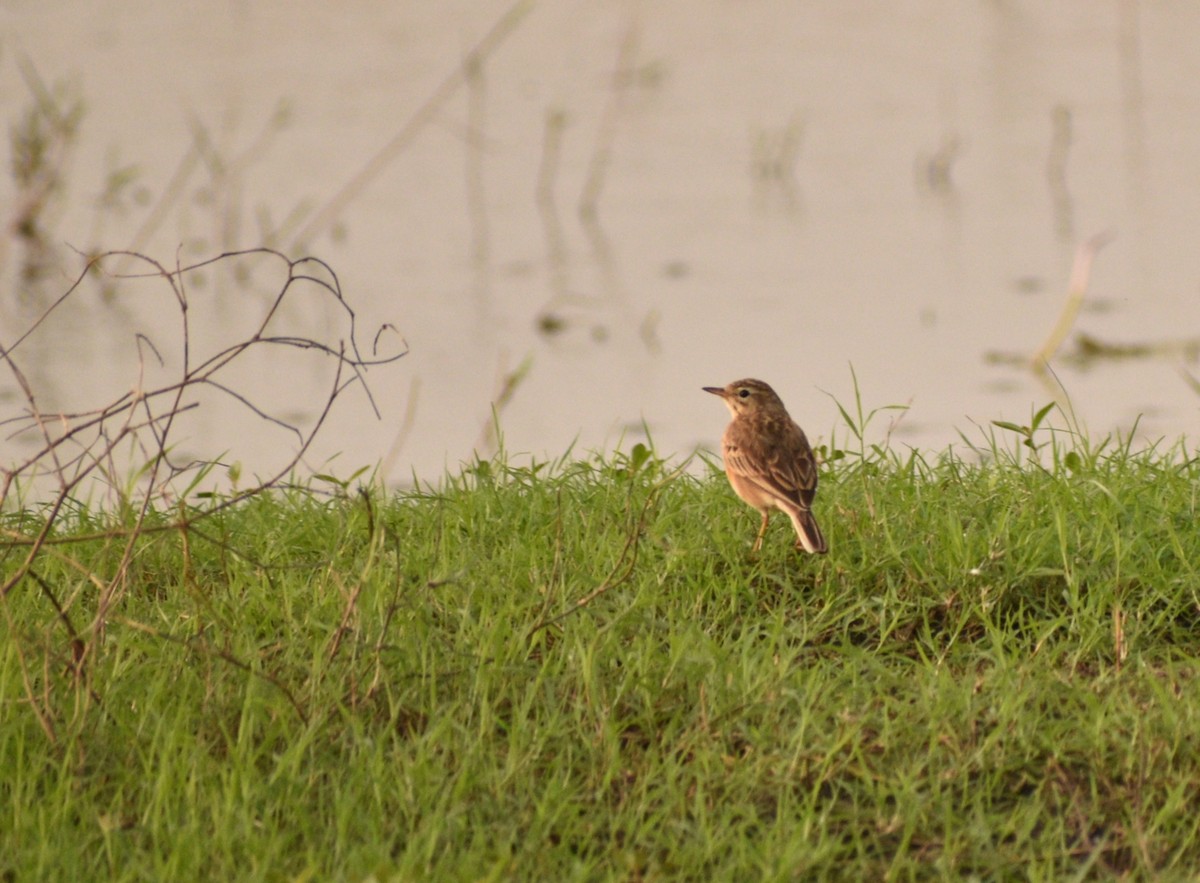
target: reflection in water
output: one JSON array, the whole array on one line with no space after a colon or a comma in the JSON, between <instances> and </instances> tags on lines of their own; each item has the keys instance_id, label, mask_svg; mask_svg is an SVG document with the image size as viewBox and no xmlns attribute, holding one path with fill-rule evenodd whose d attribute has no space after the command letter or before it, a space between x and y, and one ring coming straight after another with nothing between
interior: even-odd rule
<instances>
[{"instance_id":1,"label":"reflection in water","mask_svg":"<svg viewBox=\"0 0 1200 883\"><path fill-rule=\"evenodd\" d=\"M628 24L620 41L617 60L612 72L607 97L597 127L595 140L579 201L579 210L581 217L593 219L596 215L599 201L608 177L617 127L625 105L626 94L633 80L630 73L636 69L636 58L640 36L640 29L636 16Z\"/></svg>"},{"instance_id":2,"label":"reflection in water","mask_svg":"<svg viewBox=\"0 0 1200 883\"><path fill-rule=\"evenodd\" d=\"M1116 34L1118 70L1120 89L1120 114L1123 145L1124 197L1129 208L1129 215L1140 219L1152 214L1153 193L1150 188L1149 138L1145 92L1143 84L1144 68L1142 53L1143 38L1139 0L1119 0L1117 7L1118 18ZM1138 270L1148 276L1156 259L1151 249L1145 248L1142 240L1135 242Z\"/></svg>"},{"instance_id":3,"label":"reflection in water","mask_svg":"<svg viewBox=\"0 0 1200 883\"><path fill-rule=\"evenodd\" d=\"M944 136L938 149L926 156L919 156L916 164L918 188L931 193L941 195L949 195L954 193L953 166L962 154L962 141L957 135L949 134Z\"/></svg>"},{"instance_id":4,"label":"reflection in water","mask_svg":"<svg viewBox=\"0 0 1200 883\"><path fill-rule=\"evenodd\" d=\"M566 302L569 292L566 241L559 213L555 186L558 179L562 150L563 137L567 124L566 112L553 108L545 114L544 134L536 188L536 203L542 223L546 244L546 263L551 295L550 301L543 310L539 322L542 332L552 334L562 330L562 318L552 311L556 302Z\"/></svg>"},{"instance_id":5,"label":"reflection in water","mask_svg":"<svg viewBox=\"0 0 1200 883\"><path fill-rule=\"evenodd\" d=\"M336 192L308 221L292 241L293 247L303 248L345 216L348 208L377 178L387 167L394 163L467 81L473 75L478 74L485 60L508 39L533 7L531 0L519 0L506 11L479 42L451 72L391 139L368 160L349 181Z\"/></svg>"},{"instance_id":6,"label":"reflection in water","mask_svg":"<svg viewBox=\"0 0 1200 883\"><path fill-rule=\"evenodd\" d=\"M10 246L15 242L19 253L14 283L21 306L37 308L35 290L40 282L57 268L58 256L54 239L67 184L66 178L78 138L83 112L83 101L76 88L64 84L48 85L28 58L19 60L20 73L28 103L10 123L9 162L12 189L5 218L4 235L0 236L0 265L7 270Z\"/></svg>"},{"instance_id":7,"label":"reflection in water","mask_svg":"<svg viewBox=\"0 0 1200 883\"><path fill-rule=\"evenodd\" d=\"M467 118L465 162L467 202L471 231L470 261L474 271L474 288L476 299L485 304L490 292L491 264L490 231L484 175L487 138L486 133L486 97L485 60L474 53L464 60L465 71L464 75L467 97Z\"/></svg>"},{"instance_id":8,"label":"reflection in water","mask_svg":"<svg viewBox=\"0 0 1200 883\"><path fill-rule=\"evenodd\" d=\"M609 80L606 99L598 123L577 205L577 214L581 230L590 248L591 262L598 274L599 296L582 293L571 278L571 253L559 206L558 192L564 144L569 122L567 111L553 107L545 113L541 155L536 182L536 203L546 241L546 257L550 294L538 316L535 326L543 336L552 337L562 333L579 318L568 318L566 314L575 306L594 313L609 309L627 313L619 268L601 221L600 203L611 166L615 142L626 110L630 91L658 81L639 76L638 52L642 28L635 14L626 24ZM590 337L593 343L608 341L609 331L602 321L593 321Z\"/></svg>"},{"instance_id":9,"label":"reflection in water","mask_svg":"<svg viewBox=\"0 0 1200 883\"><path fill-rule=\"evenodd\" d=\"M755 207L760 211L766 211L772 203L772 197L778 197L778 202L787 214L799 219L803 212L802 193L796 179L796 170L799 160L804 131L802 117L795 113L787 124L778 129L761 129L752 133L751 177L753 182Z\"/></svg>"},{"instance_id":10,"label":"reflection in water","mask_svg":"<svg viewBox=\"0 0 1200 883\"><path fill-rule=\"evenodd\" d=\"M1072 139L1072 116L1069 108L1060 104L1051 110L1051 139L1046 168L1047 181L1050 189L1056 235L1063 244L1072 245L1075 240L1072 200L1067 182L1067 166Z\"/></svg>"},{"instance_id":11,"label":"reflection in water","mask_svg":"<svg viewBox=\"0 0 1200 883\"><path fill-rule=\"evenodd\" d=\"M1031 353L1060 314L1066 270L1080 235L1116 227L1121 235L1099 264L1072 331L1110 346L1146 345L1153 356L1074 365L1068 336L1055 365L1079 415L1096 434L1129 429L1140 412L1155 411L1138 429L1148 437L1194 430L1197 413L1186 346L1163 355L1155 342L1190 339L1198 324L1193 242L1200 144L1184 121L1200 118L1200 7L1117 1L1114 17L1097 16L1092 2L973 4L933 0L922 15L891 4L850 16L841 3L557 4L481 0L370 6L351 14L326 4L233 4L202 12L206 41L193 41L201 12L161 3L132 18L116 0L102 0L77 17L28 3L8 18L47 82L78 81L87 114L42 239L56 250L42 300L60 295L81 264L64 243L84 253L131 245L168 263L269 241L297 254L309 249L334 264L365 325L395 323L413 343L413 357L372 376L383 419L348 402L314 461L340 453L348 471L391 452L397 477L431 476L469 456L493 407L507 391L502 427L509 450L554 453L615 443L624 427L648 424L664 453L716 441L696 387L714 376L770 376L819 440L855 393L846 364L854 365L869 406L913 400L905 439L934 448L956 441L958 426L1024 416L1047 395L1026 368L987 363L988 351ZM147 304L122 294L80 305L28 368L50 397L82 399L128 381L113 367ZM212 335L263 303L251 277L208 272ZM10 57L2 56L0 106L7 121L20 120L30 92ZM8 344L28 322L18 311L33 289L13 282L19 296L0 299L0 342ZM4 276L19 280L16 240L5 236ZM276 443L243 426L239 439L270 456ZM279 394L318 381L288 374ZM8 375L0 378L0 401L16 401ZM11 180L5 204L28 206ZM315 328L327 318L318 311L294 321Z\"/></svg>"},{"instance_id":12,"label":"reflection in water","mask_svg":"<svg viewBox=\"0 0 1200 883\"><path fill-rule=\"evenodd\" d=\"M274 457L256 459L246 473L270 487L305 463L305 455L340 395L353 388L373 410L376 406L364 372L395 362L407 354L404 348L366 357L360 350L356 320L329 266L313 259L290 261L277 252L255 250L173 270L150 260L136 259L135 272L122 279L108 277L105 265L128 255L108 254L95 258L61 297L3 350L3 366L21 388L19 405L0 420L2 434L24 446L22 454L5 457L0 478L0 509L10 502L10 492L22 499L88 499L99 491L108 503L127 503L135 487L172 505L180 493L228 487L225 476L236 486L242 471L239 431L248 424L275 440ZM154 308L112 344L121 357L99 384L85 372L72 372L72 388L58 388L21 366L49 364L71 368L55 324L77 304L94 298L102 283L112 284L119 295L154 300ZM275 295L258 310L243 310L220 328L199 318L212 306L212 299L193 292L197 273L247 261L256 263L261 273L244 277L261 283L274 269ZM327 317L314 336L297 329L291 318ZM280 395L280 379L285 377L294 395ZM297 383L311 371L317 382L307 387ZM47 347L58 350L47 360ZM378 345L385 328L374 337Z\"/></svg>"}]
</instances>

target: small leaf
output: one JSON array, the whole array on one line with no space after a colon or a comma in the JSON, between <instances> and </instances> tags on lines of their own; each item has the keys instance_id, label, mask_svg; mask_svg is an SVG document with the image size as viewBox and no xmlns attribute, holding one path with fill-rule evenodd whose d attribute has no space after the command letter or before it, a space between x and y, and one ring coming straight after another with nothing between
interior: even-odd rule
<instances>
[{"instance_id":1,"label":"small leaf","mask_svg":"<svg viewBox=\"0 0 1200 883\"><path fill-rule=\"evenodd\" d=\"M1037 429L1045 417L1056 405L1056 403L1051 402L1039 410L1034 416L1031 424L1030 431L1031 433L1037 430Z\"/></svg>"},{"instance_id":2,"label":"small leaf","mask_svg":"<svg viewBox=\"0 0 1200 883\"><path fill-rule=\"evenodd\" d=\"M861 433L854 420L842 405L835 400L837 406L845 423L855 437L861 441L862 437Z\"/></svg>"},{"instance_id":3,"label":"small leaf","mask_svg":"<svg viewBox=\"0 0 1200 883\"><path fill-rule=\"evenodd\" d=\"M636 443L631 452L629 470L631 474L637 472L646 462L650 458L651 454L650 450L643 443Z\"/></svg>"}]
</instances>

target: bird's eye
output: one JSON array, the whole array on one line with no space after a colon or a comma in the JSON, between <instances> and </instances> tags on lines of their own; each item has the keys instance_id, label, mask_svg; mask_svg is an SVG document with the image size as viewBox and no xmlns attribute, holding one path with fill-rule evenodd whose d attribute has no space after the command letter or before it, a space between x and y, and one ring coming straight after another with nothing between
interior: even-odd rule
<instances>
[{"instance_id":1,"label":"bird's eye","mask_svg":"<svg viewBox=\"0 0 1200 883\"><path fill-rule=\"evenodd\" d=\"M738 396L743 399L749 398L751 394L749 389L745 388L741 388L738 392Z\"/></svg>"}]
</instances>

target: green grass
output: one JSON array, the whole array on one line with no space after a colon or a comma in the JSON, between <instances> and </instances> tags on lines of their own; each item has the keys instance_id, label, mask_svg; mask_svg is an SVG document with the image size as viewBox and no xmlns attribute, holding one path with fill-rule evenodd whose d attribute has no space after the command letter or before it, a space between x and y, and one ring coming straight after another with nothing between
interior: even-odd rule
<instances>
[{"instance_id":1,"label":"green grass","mask_svg":"<svg viewBox=\"0 0 1200 883\"><path fill-rule=\"evenodd\" d=\"M249 500L181 530L142 534L99 643L91 630L98 594L118 573L124 541L102 515L80 507L56 527L60 541L104 528L110 535L52 546L0 605L0 879L239 880L494 880L1007 879L1185 879L1200 865L1200 531L1196 530L1200 467L1183 450L1139 452L1074 443L1020 459L993 446L985 464L868 449L827 466L817 504L832 552L821 560L796 553L787 519L774 519L761 558L747 555L758 516L736 500L720 475L679 475L645 450L530 467L483 461L435 488L399 494L289 492ZM52 591L93 651L75 679L69 637L37 579ZM36 530L37 512L5 515L8 538ZM13 574L26 549L0 549L1 572Z\"/></svg>"}]
</instances>

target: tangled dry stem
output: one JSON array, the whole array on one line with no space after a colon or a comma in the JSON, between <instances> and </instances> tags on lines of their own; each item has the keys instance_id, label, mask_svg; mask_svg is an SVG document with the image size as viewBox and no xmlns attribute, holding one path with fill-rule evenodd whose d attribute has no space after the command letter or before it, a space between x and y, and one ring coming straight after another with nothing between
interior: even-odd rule
<instances>
[{"instance_id":1,"label":"tangled dry stem","mask_svg":"<svg viewBox=\"0 0 1200 883\"><path fill-rule=\"evenodd\" d=\"M360 386L375 413L379 414L366 380L366 369L395 362L408 352L402 339L394 352L379 355L382 334L396 330L385 324L375 335L369 357L359 350L355 313L345 299L333 268L316 257L292 259L277 251L261 248L222 254L201 262L172 269L141 253L113 251L91 259L69 287L10 344L0 340L0 362L11 373L23 402L18 414L0 420L0 431L10 438L33 434L37 440L35 453L0 467L0 511L19 511L20 519L0 528L0 559L5 561L0 598L11 635L14 627L9 595L26 587L41 593L66 639L65 647L56 641L43 642L47 654L40 667L23 646L18 648L27 698L48 738L56 739L48 687L37 690L35 670L52 666L51 655L63 660L87 700L100 701L88 682L88 662L103 646L105 627L126 586L128 571L139 541L152 533L177 530L186 537L203 519L280 485L295 473L338 399L350 386ZM143 269L112 276L116 283L138 278L160 279L177 313L175 350L181 354L166 383L145 386L147 354L165 368L160 348L145 334L135 334L138 358L137 381L131 389L97 408L71 413L50 413L39 404L39 394L21 367L23 345L57 311L70 308L90 274L107 275L106 264L114 262ZM234 401L259 418L296 436L296 446L284 464L248 487L181 503L216 465L215 459L175 462L171 452L180 415L203 406L195 394L204 389ZM188 277L199 270L242 260L283 262L287 274L261 318L246 336L227 342L206 358L193 360ZM248 352L277 347L303 351L333 363L332 379L306 423L299 424L254 401L243 389L247 378L236 371ZM341 335L330 342L299 334L274 333L281 309L302 282L331 300L344 319ZM86 482L94 480L116 492L125 519L99 533L55 531ZM78 624L52 584L40 575L38 566L48 555L80 572L98 593L87 625ZM70 545L101 539L122 544L120 560L111 573L97 573L70 556ZM132 474L141 480L127 486L116 455L119 448L139 452ZM31 511L21 494L30 485L50 485L45 504ZM148 523L148 515L164 509L178 515Z\"/></svg>"}]
</instances>

